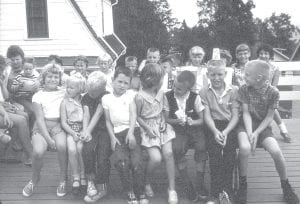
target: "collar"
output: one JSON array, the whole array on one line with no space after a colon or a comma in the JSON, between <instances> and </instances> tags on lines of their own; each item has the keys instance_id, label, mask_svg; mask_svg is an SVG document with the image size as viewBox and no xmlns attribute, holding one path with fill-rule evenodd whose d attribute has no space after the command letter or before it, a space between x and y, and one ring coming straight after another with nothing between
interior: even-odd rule
<instances>
[{"instance_id":1,"label":"collar","mask_svg":"<svg viewBox=\"0 0 300 204\"><path fill-rule=\"evenodd\" d=\"M177 100L187 100L190 94L190 91L186 91L188 92L181 97L176 96L175 91L174 94L174 98Z\"/></svg>"},{"instance_id":2,"label":"collar","mask_svg":"<svg viewBox=\"0 0 300 204\"><path fill-rule=\"evenodd\" d=\"M269 86L269 84L265 83L267 84L265 84L261 87L257 89L253 87L249 87L249 89L251 89L260 94L263 95L265 94Z\"/></svg>"},{"instance_id":3,"label":"collar","mask_svg":"<svg viewBox=\"0 0 300 204\"><path fill-rule=\"evenodd\" d=\"M217 93L213 87L212 86L210 82L208 86L208 87L214 94L219 100L220 104L221 102L223 97L231 90L232 90L232 86L227 84L225 83L227 82L224 82L225 86L225 88L222 94L221 95L217 95Z\"/></svg>"},{"instance_id":4,"label":"collar","mask_svg":"<svg viewBox=\"0 0 300 204\"><path fill-rule=\"evenodd\" d=\"M161 90L158 91L155 97L152 96L146 92L142 90L141 89L140 94L144 99L150 103L154 103L154 101L156 101L160 102L162 97L163 97L164 92Z\"/></svg>"}]
</instances>

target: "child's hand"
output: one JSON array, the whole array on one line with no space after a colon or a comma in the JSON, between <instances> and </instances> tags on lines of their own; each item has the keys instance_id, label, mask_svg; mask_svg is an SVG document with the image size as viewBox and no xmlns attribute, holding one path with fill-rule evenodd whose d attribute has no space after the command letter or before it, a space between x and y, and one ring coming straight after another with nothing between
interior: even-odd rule
<instances>
[{"instance_id":1,"label":"child's hand","mask_svg":"<svg viewBox=\"0 0 300 204\"><path fill-rule=\"evenodd\" d=\"M255 132L253 132L251 136L252 138L252 140L250 144L251 144L251 149L252 155L255 155L255 152L257 144L258 134Z\"/></svg>"},{"instance_id":2,"label":"child's hand","mask_svg":"<svg viewBox=\"0 0 300 204\"><path fill-rule=\"evenodd\" d=\"M80 139L81 134L74 131L72 135L73 138L75 142L79 141Z\"/></svg>"},{"instance_id":3,"label":"child's hand","mask_svg":"<svg viewBox=\"0 0 300 204\"><path fill-rule=\"evenodd\" d=\"M228 134L227 131L223 130L225 131L222 131L222 133L224 140L223 138L224 142L223 140L223 146L225 146L227 141Z\"/></svg>"},{"instance_id":4,"label":"child's hand","mask_svg":"<svg viewBox=\"0 0 300 204\"><path fill-rule=\"evenodd\" d=\"M157 136L154 130L150 128L149 127L146 131L147 135L151 138L153 138L157 137Z\"/></svg>"},{"instance_id":5,"label":"child's hand","mask_svg":"<svg viewBox=\"0 0 300 204\"><path fill-rule=\"evenodd\" d=\"M161 122L160 124L159 131L161 132L165 132L167 127L167 124L165 122Z\"/></svg>"},{"instance_id":6,"label":"child's hand","mask_svg":"<svg viewBox=\"0 0 300 204\"><path fill-rule=\"evenodd\" d=\"M134 136L135 135L129 134L128 133L125 140L126 144L128 144L130 149L134 149L136 145L136 140Z\"/></svg>"},{"instance_id":7,"label":"child's hand","mask_svg":"<svg viewBox=\"0 0 300 204\"><path fill-rule=\"evenodd\" d=\"M92 138L91 133L90 133L86 131L84 133L83 131L80 135L80 140L83 142L89 142Z\"/></svg>"},{"instance_id":8,"label":"child's hand","mask_svg":"<svg viewBox=\"0 0 300 204\"><path fill-rule=\"evenodd\" d=\"M55 150L56 150L56 143L55 142L51 137L49 141L48 140L48 144L50 148L50 149Z\"/></svg>"},{"instance_id":9,"label":"child's hand","mask_svg":"<svg viewBox=\"0 0 300 204\"><path fill-rule=\"evenodd\" d=\"M111 147L112 151L115 151L116 144L121 145L120 141L115 137L114 137L112 138L111 139Z\"/></svg>"},{"instance_id":10,"label":"child's hand","mask_svg":"<svg viewBox=\"0 0 300 204\"><path fill-rule=\"evenodd\" d=\"M190 126L194 125L194 121L191 117L187 117L187 124Z\"/></svg>"},{"instance_id":11,"label":"child's hand","mask_svg":"<svg viewBox=\"0 0 300 204\"><path fill-rule=\"evenodd\" d=\"M224 137L222 133L218 130L214 135L216 142L222 146L224 145Z\"/></svg>"},{"instance_id":12,"label":"child's hand","mask_svg":"<svg viewBox=\"0 0 300 204\"><path fill-rule=\"evenodd\" d=\"M6 127L11 128L13 127L13 122L9 117L9 115L5 112L3 116L4 124Z\"/></svg>"}]
</instances>

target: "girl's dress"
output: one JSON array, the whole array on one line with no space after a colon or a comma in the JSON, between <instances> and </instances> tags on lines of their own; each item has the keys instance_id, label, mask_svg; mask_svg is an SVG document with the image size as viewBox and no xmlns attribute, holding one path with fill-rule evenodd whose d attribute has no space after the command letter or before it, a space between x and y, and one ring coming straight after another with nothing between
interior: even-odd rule
<instances>
[{"instance_id":1,"label":"girl's dress","mask_svg":"<svg viewBox=\"0 0 300 204\"><path fill-rule=\"evenodd\" d=\"M162 90L159 91L155 97L152 96L140 89L136 96L136 101L137 105L141 107L141 111L137 115L142 118L147 125L152 129L156 136L153 138L149 136L145 130L141 126L141 131L142 145L146 147L153 147L155 146L160 147L169 141L175 138L175 133L170 125L165 122L163 114L163 111L168 110L167 100ZM160 131L162 127L166 127L164 131Z\"/></svg>"},{"instance_id":2,"label":"girl's dress","mask_svg":"<svg viewBox=\"0 0 300 204\"><path fill-rule=\"evenodd\" d=\"M71 128L74 131L79 133L82 129L83 123L82 125L83 119L83 110L82 106L80 102L78 102L72 98L65 98L65 105L67 116L67 123Z\"/></svg>"}]
</instances>

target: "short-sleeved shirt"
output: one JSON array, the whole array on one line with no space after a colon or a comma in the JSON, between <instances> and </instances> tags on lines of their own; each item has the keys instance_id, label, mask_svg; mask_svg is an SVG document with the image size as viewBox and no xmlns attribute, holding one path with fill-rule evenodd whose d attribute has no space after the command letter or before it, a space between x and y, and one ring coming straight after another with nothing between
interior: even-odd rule
<instances>
[{"instance_id":1,"label":"short-sleeved shirt","mask_svg":"<svg viewBox=\"0 0 300 204\"><path fill-rule=\"evenodd\" d=\"M225 85L225 89L223 93L220 95L216 94L216 92L210 84L208 87L204 88L200 91L200 96L204 105L208 106L213 120L230 121L232 116L232 109L235 108L239 109L239 104L237 100L238 92L238 91L237 87L230 85Z\"/></svg>"},{"instance_id":2,"label":"short-sleeved shirt","mask_svg":"<svg viewBox=\"0 0 300 204\"><path fill-rule=\"evenodd\" d=\"M34 84L38 84L39 82L39 74L34 73L30 76L25 76L23 72L22 72L18 75L17 75L13 81L13 85L23 84L23 86L21 87L15 92L13 97L16 98L27 99L31 100L34 93L35 93L32 89L32 85Z\"/></svg>"},{"instance_id":3,"label":"short-sleeved shirt","mask_svg":"<svg viewBox=\"0 0 300 204\"><path fill-rule=\"evenodd\" d=\"M132 90L127 90L124 94L120 96L116 96L112 93L103 96L102 101L103 108L109 111L110 118L112 123L114 127L114 132L117 133L121 132L130 127L130 105L134 100L134 98L136 94L136 92Z\"/></svg>"},{"instance_id":4,"label":"short-sleeved shirt","mask_svg":"<svg viewBox=\"0 0 300 204\"><path fill-rule=\"evenodd\" d=\"M238 100L243 104L248 104L249 113L253 119L260 121L264 120L270 108L271 109L276 109L278 108L279 100L279 92L276 87L271 86L270 84L266 84L265 86L259 89L256 89L252 87L245 85L244 85L239 89L238 94Z\"/></svg>"},{"instance_id":5,"label":"short-sleeved shirt","mask_svg":"<svg viewBox=\"0 0 300 204\"><path fill-rule=\"evenodd\" d=\"M78 122L82 122L83 120L83 109L81 103L77 101L72 98L65 98L64 100L65 104L65 108L68 122L71 123Z\"/></svg>"},{"instance_id":6,"label":"short-sleeved shirt","mask_svg":"<svg viewBox=\"0 0 300 204\"><path fill-rule=\"evenodd\" d=\"M101 104L102 97L106 94L108 94L108 92L102 93L99 97L95 98L90 97L88 93L86 93L83 97L81 102L82 104L82 106L87 106L89 109L90 117L92 118L97 109L98 105ZM100 130L106 130L106 128L105 117L103 113L98 121L98 122L93 131L94 132L96 132Z\"/></svg>"},{"instance_id":7,"label":"short-sleeved shirt","mask_svg":"<svg viewBox=\"0 0 300 204\"><path fill-rule=\"evenodd\" d=\"M43 114L44 112L44 117L47 119L56 119L60 118L60 106L65 96L65 90L63 89L59 89L56 91L47 91L41 90L34 94L32 100L32 102L39 104L42 106Z\"/></svg>"},{"instance_id":8,"label":"short-sleeved shirt","mask_svg":"<svg viewBox=\"0 0 300 204\"><path fill-rule=\"evenodd\" d=\"M232 83L234 85L240 87L245 84L244 75L245 66L238 65L237 63L236 63L232 65L233 70Z\"/></svg>"}]
</instances>

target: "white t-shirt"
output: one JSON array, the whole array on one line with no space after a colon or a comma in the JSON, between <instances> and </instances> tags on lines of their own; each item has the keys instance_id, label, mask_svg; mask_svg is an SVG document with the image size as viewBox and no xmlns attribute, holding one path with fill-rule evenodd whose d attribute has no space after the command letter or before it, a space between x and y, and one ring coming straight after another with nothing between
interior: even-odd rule
<instances>
[{"instance_id":1,"label":"white t-shirt","mask_svg":"<svg viewBox=\"0 0 300 204\"><path fill-rule=\"evenodd\" d=\"M129 128L130 124L130 118L129 120L130 112L130 105L132 101L133 101L136 94L136 92L132 90L127 90L124 94L118 97L111 93L103 96L102 100L102 104L104 109L109 111L110 118L112 123L114 127L114 132L117 133Z\"/></svg>"},{"instance_id":2,"label":"white t-shirt","mask_svg":"<svg viewBox=\"0 0 300 204\"><path fill-rule=\"evenodd\" d=\"M34 94L32 100L32 101L41 105L44 113L44 117L47 119L55 119L60 118L60 107L61 103L65 96L65 91L64 89L60 89L56 91L45 91L41 90Z\"/></svg>"}]
</instances>

